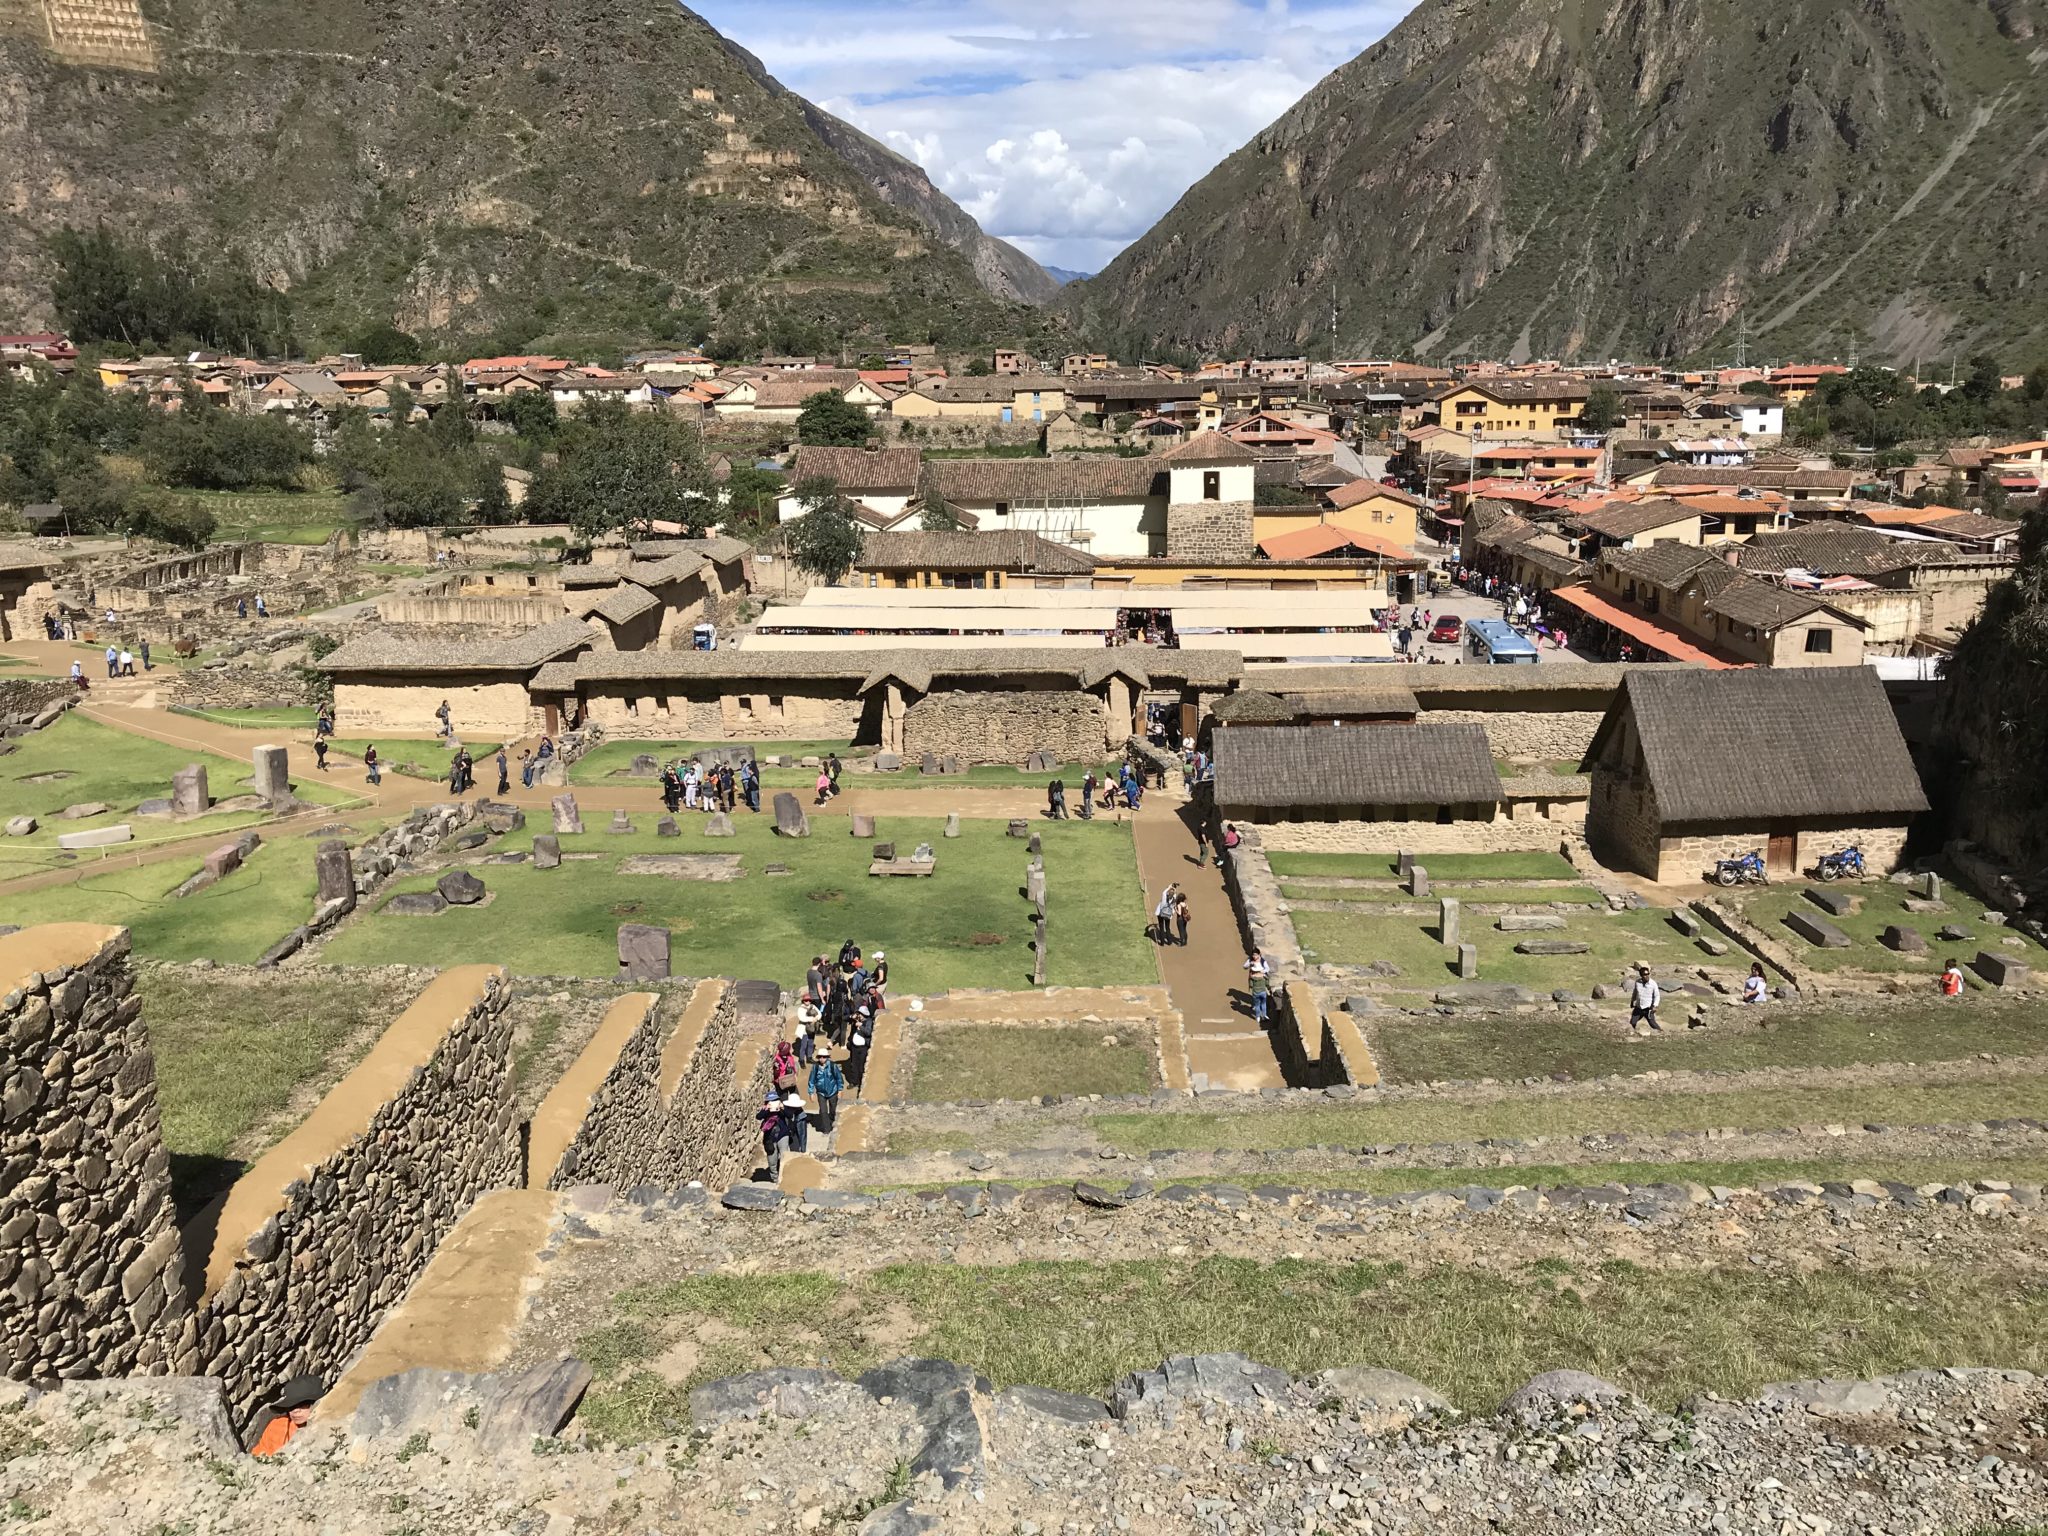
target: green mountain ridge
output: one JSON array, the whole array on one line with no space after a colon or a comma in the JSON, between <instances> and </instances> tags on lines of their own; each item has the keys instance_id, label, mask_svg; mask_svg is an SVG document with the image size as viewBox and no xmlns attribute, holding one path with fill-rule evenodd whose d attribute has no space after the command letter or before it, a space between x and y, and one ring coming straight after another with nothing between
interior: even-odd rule
<instances>
[{"instance_id":1,"label":"green mountain ridge","mask_svg":"<svg viewBox=\"0 0 2048 1536\"><path fill-rule=\"evenodd\" d=\"M1931 363L1985 349L2017 362L2048 350L2048 0L1426 0L1382 42L1331 74L1290 111L1194 186L1168 215L1095 278L1063 289L1057 304L1119 349L1417 356L1727 356L1746 335L1751 358L1835 356Z\"/></svg>"},{"instance_id":2,"label":"green mountain ridge","mask_svg":"<svg viewBox=\"0 0 2048 1536\"><path fill-rule=\"evenodd\" d=\"M423 336L486 338L516 346L704 335L784 350L859 350L886 337L964 343L1042 335L1049 318L1024 306L1057 286L1027 256L986 236L914 166L784 89L751 57L671 0L444 0L431 6L374 0L88 0L105 27L70 38L40 0L0 3L0 318L29 327L54 322L47 237L60 227L97 225L154 240L181 237L290 291L302 334L331 341L384 318ZM109 29L138 39L113 63L94 51Z\"/></svg>"}]
</instances>

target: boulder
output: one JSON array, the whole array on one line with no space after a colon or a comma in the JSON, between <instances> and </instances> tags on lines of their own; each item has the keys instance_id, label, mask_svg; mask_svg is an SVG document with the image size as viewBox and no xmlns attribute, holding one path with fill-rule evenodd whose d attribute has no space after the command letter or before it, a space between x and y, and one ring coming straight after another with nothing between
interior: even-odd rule
<instances>
[{"instance_id":1,"label":"boulder","mask_svg":"<svg viewBox=\"0 0 2048 1536\"><path fill-rule=\"evenodd\" d=\"M1900 925L1889 925L1883 930L1881 941L1885 946L1903 954L1925 955L1929 949L1924 937L1914 928Z\"/></svg>"},{"instance_id":2,"label":"boulder","mask_svg":"<svg viewBox=\"0 0 2048 1536\"><path fill-rule=\"evenodd\" d=\"M892 842L879 842L873 845L872 852L872 859L877 862L893 862L896 857L896 845Z\"/></svg>"},{"instance_id":3,"label":"boulder","mask_svg":"<svg viewBox=\"0 0 2048 1536\"><path fill-rule=\"evenodd\" d=\"M838 1411L844 1405L839 1399L851 1384L832 1372L808 1367L785 1367L757 1371L707 1382L689 1392L692 1425L707 1430L730 1422L767 1417L784 1421L801 1421Z\"/></svg>"},{"instance_id":4,"label":"boulder","mask_svg":"<svg viewBox=\"0 0 2048 1536\"><path fill-rule=\"evenodd\" d=\"M139 802L135 808L133 815L146 818L172 818L175 814L175 803L170 797L153 797Z\"/></svg>"},{"instance_id":5,"label":"boulder","mask_svg":"<svg viewBox=\"0 0 2048 1536\"><path fill-rule=\"evenodd\" d=\"M1949 943L1972 941L1977 936L1955 924L1949 924L1941 927L1938 931L1937 938Z\"/></svg>"},{"instance_id":6,"label":"boulder","mask_svg":"<svg viewBox=\"0 0 2048 1536\"><path fill-rule=\"evenodd\" d=\"M116 845L132 840L132 829L127 823L60 835L57 842L60 850L77 850Z\"/></svg>"},{"instance_id":7,"label":"boulder","mask_svg":"<svg viewBox=\"0 0 2048 1536\"><path fill-rule=\"evenodd\" d=\"M233 872L241 866L244 856L240 843L232 843L215 849L204 857L203 868L210 881L216 881Z\"/></svg>"},{"instance_id":8,"label":"boulder","mask_svg":"<svg viewBox=\"0 0 2048 1536\"><path fill-rule=\"evenodd\" d=\"M1686 938L1695 939L1701 935L1701 925L1699 920L1690 910L1681 907L1672 911L1669 919L1672 925ZM1564 926L1560 920L1557 926Z\"/></svg>"},{"instance_id":9,"label":"boulder","mask_svg":"<svg viewBox=\"0 0 2048 1536\"><path fill-rule=\"evenodd\" d=\"M922 1427L925 1440L909 1464L913 1477L931 1473L950 1491L983 1476L987 1452L985 1433L976 1405L994 1396L992 1382L975 1370L944 1360L915 1358L894 1360L861 1375L858 1384L877 1399L888 1398L913 1410Z\"/></svg>"},{"instance_id":10,"label":"boulder","mask_svg":"<svg viewBox=\"0 0 2048 1536\"><path fill-rule=\"evenodd\" d=\"M579 1360L564 1358L515 1374L468 1374L423 1367L379 1379L366 1388L348 1427L354 1438L405 1441L415 1436L450 1438L471 1427L486 1449L527 1450L535 1439L553 1436L565 1426L592 1379L590 1368Z\"/></svg>"},{"instance_id":11,"label":"boulder","mask_svg":"<svg viewBox=\"0 0 2048 1536\"><path fill-rule=\"evenodd\" d=\"M1785 915L1784 924L1801 937L1817 947L1843 949L1852 948L1852 941L1844 931L1827 920L1802 911L1795 910Z\"/></svg>"},{"instance_id":12,"label":"boulder","mask_svg":"<svg viewBox=\"0 0 2048 1536\"><path fill-rule=\"evenodd\" d=\"M1110 1414L1118 1420L1166 1416L1183 1405L1210 1403L1262 1412L1266 1403L1284 1401L1292 1386L1287 1373L1252 1361L1240 1353L1170 1357L1156 1370L1134 1372L1114 1385L1108 1399Z\"/></svg>"},{"instance_id":13,"label":"boulder","mask_svg":"<svg viewBox=\"0 0 2048 1536\"><path fill-rule=\"evenodd\" d=\"M477 812L491 833L500 834L523 829L526 824L525 812L519 807L506 803L484 800L477 803Z\"/></svg>"},{"instance_id":14,"label":"boulder","mask_svg":"<svg viewBox=\"0 0 2048 1536\"><path fill-rule=\"evenodd\" d=\"M718 811L706 816L701 834L706 837L730 838L736 835L730 815L722 811Z\"/></svg>"},{"instance_id":15,"label":"boulder","mask_svg":"<svg viewBox=\"0 0 2048 1536\"><path fill-rule=\"evenodd\" d=\"M947 838L957 838L961 835L960 818L957 812L948 813L942 835Z\"/></svg>"},{"instance_id":16,"label":"boulder","mask_svg":"<svg viewBox=\"0 0 2048 1536\"><path fill-rule=\"evenodd\" d=\"M35 817L28 815L17 815L7 821L5 828L6 835L14 837L24 837L32 834L38 829L38 823Z\"/></svg>"},{"instance_id":17,"label":"boulder","mask_svg":"<svg viewBox=\"0 0 2048 1536\"><path fill-rule=\"evenodd\" d=\"M642 753L634 756L631 761L630 772L635 777L658 777L661 770L659 759L653 754Z\"/></svg>"},{"instance_id":18,"label":"boulder","mask_svg":"<svg viewBox=\"0 0 2048 1536\"><path fill-rule=\"evenodd\" d=\"M572 834L581 834L584 830L577 802L572 794L564 794L553 798L551 802L554 824L554 831L557 835Z\"/></svg>"},{"instance_id":19,"label":"boulder","mask_svg":"<svg viewBox=\"0 0 2048 1536\"><path fill-rule=\"evenodd\" d=\"M855 813L850 817L851 825L851 836L858 839L863 838L872 839L876 834L875 819L871 814Z\"/></svg>"},{"instance_id":20,"label":"boulder","mask_svg":"<svg viewBox=\"0 0 2048 1536\"><path fill-rule=\"evenodd\" d=\"M533 841L533 861L535 869L555 869L560 866L562 859L559 841L555 836L546 834L536 835Z\"/></svg>"},{"instance_id":21,"label":"boulder","mask_svg":"<svg viewBox=\"0 0 2048 1536\"><path fill-rule=\"evenodd\" d=\"M935 753L926 752L921 755L919 770L921 774L930 775L938 775L941 771L940 761Z\"/></svg>"},{"instance_id":22,"label":"boulder","mask_svg":"<svg viewBox=\"0 0 2048 1536\"><path fill-rule=\"evenodd\" d=\"M998 1418L1020 1415L1051 1421L1056 1424L1079 1427L1098 1425L1109 1418L1108 1410L1103 1400L1031 1385L1016 1385L997 1393L995 1404Z\"/></svg>"},{"instance_id":23,"label":"boulder","mask_svg":"<svg viewBox=\"0 0 2048 1536\"><path fill-rule=\"evenodd\" d=\"M1006 835L1011 838L1021 840L1028 839L1031 834L1031 826L1028 820L1014 819L1008 822Z\"/></svg>"},{"instance_id":24,"label":"boulder","mask_svg":"<svg viewBox=\"0 0 2048 1536\"><path fill-rule=\"evenodd\" d=\"M2026 985L2029 978L2029 966L2022 961L1987 950L1979 952L1971 966L1986 983L1999 988L2013 988Z\"/></svg>"},{"instance_id":25,"label":"boulder","mask_svg":"<svg viewBox=\"0 0 2048 1536\"><path fill-rule=\"evenodd\" d=\"M776 835L787 837L809 837L808 819L803 807L795 795L787 791L776 792L773 803Z\"/></svg>"},{"instance_id":26,"label":"boulder","mask_svg":"<svg viewBox=\"0 0 2048 1536\"><path fill-rule=\"evenodd\" d=\"M487 893L484 882L468 871L457 869L444 872L436 883L436 890L448 904L466 906L480 903Z\"/></svg>"},{"instance_id":27,"label":"boulder","mask_svg":"<svg viewBox=\"0 0 2048 1536\"><path fill-rule=\"evenodd\" d=\"M66 807L60 814L62 820L79 820L86 819L107 813L112 808L108 805L100 802L81 802Z\"/></svg>"},{"instance_id":28,"label":"boulder","mask_svg":"<svg viewBox=\"0 0 2048 1536\"><path fill-rule=\"evenodd\" d=\"M1864 1417L1888 1413L1894 1405L1891 1391L1883 1383L1864 1380L1819 1379L1769 1384L1764 1387L1760 1397L1765 1403L1798 1405L1817 1417Z\"/></svg>"},{"instance_id":29,"label":"boulder","mask_svg":"<svg viewBox=\"0 0 2048 1536\"><path fill-rule=\"evenodd\" d=\"M654 981L666 979L670 976L671 953L670 934L668 929L651 925L625 924L618 929L618 979L622 981Z\"/></svg>"},{"instance_id":30,"label":"boulder","mask_svg":"<svg viewBox=\"0 0 2048 1536\"><path fill-rule=\"evenodd\" d=\"M1588 943L1565 940L1525 940L1514 946L1516 954L1541 957L1579 955L1589 953L1591 947Z\"/></svg>"},{"instance_id":31,"label":"boulder","mask_svg":"<svg viewBox=\"0 0 2048 1536\"><path fill-rule=\"evenodd\" d=\"M199 764L191 764L173 773L171 798L172 813L179 816L196 816L204 814L211 805L206 767Z\"/></svg>"},{"instance_id":32,"label":"boulder","mask_svg":"<svg viewBox=\"0 0 2048 1536\"><path fill-rule=\"evenodd\" d=\"M720 1203L723 1208L737 1211L766 1212L778 1210L786 1200L783 1192L771 1184L745 1183L729 1187L720 1197Z\"/></svg>"},{"instance_id":33,"label":"boulder","mask_svg":"<svg viewBox=\"0 0 2048 1536\"><path fill-rule=\"evenodd\" d=\"M900 754L887 752L875 754L873 761L875 770L879 772L899 772L903 766L903 759Z\"/></svg>"},{"instance_id":34,"label":"boulder","mask_svg":"<svg viewBox=\"0 0 2048 1536\"><path fill-rule=\"evenodd\" d=\"M679 838L681 834L681 829L674 816L664 815L657 821L656 836L663 838Z\"/></svg>"},{"instance_id":35,"label":"boulder","mask_svg":"<svg viewBox=\"0 0 2048 1536\"><path fill-rule=\"evenodd\" d=\"M1419 1416L1454 1413L1453 1405L1434 1390L1402 1373L1379 1367L1351 1366L1328 1369L1310 1378L1308 1384L1317 1394L1328 1394L1342 1399L1363 1422L1370 1433L1387 1433L1403 1428Z\"/></svg>"},{"instance_id":36,"label":"boulder","mask_svg":"<svg viewBox=\"0 0 2048 1536\"><path fill-rule=\"evenodd\" d=\"M383 911L393 915L411 917L423 917L437 915L447 910L448 903L438 890L431 891L402 893L392 897L385 905Z\"/></svg>"}]
</instances>

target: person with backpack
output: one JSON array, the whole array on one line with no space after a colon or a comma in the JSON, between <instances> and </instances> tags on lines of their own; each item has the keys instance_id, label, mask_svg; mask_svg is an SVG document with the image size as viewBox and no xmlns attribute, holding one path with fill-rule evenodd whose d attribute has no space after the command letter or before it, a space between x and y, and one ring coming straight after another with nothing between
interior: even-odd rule
<instances>
[{"instance_id":1,"label":"person with backpack","mask_svg":"<svg viewBox=\"0 0 2048 1536\"><path fill-rule=\"evenodd\" d=\"M845 1080L853 1089L857 1097L864 1097L863 1086L870 1046L869 1037L857 1029L851 1036L845 1067Z\"/></svg>"},{"instance_id":2,"label":"person with backpack","mask_svg":"<svg viewBox=\"0 0 2048 1536\"><path fill-rule=\"evenodd\" d=\"M325 738L316 736L313 746L316 759L316 766L319 771L324 772L328 771L327 754L329 749Z\"/></svg>"},{"instance_id":3,"label":"person with backpack","mask_svg":"<svg viewBox=\"0 0 2048 1536\"><path fill-rule=\"evenodd\" d=\"M839 1097L846 1085L846 1074L834 1059L830 1048L818 1052L810 1070L808 1086L818 1105L818 1129L829 1137L835 1129Z\"/></svg>"},{"instance_id":4,"label":"person with backpack","mask_svg":"<svg viewBox=\"0 0 2048 1536\"><path fill-rule=\"evenodd\" d=\"M367 782L373 785L381 785L380 759L374 743L366 746L364 760L367 772Z\"/></svg>"},{"instance_id":5,"label":"person with backpack","mask_svg":"<svg viewBox=\"0 0 2048 1536\"><path fill-rule=\"evenodd\" d=\"M788 1127L781 1096L771 1088L766 1094L762 1106L755 1112L764 1153L766 1182L778 1184L787 1140Z\"/></svg>"},{"instance_id":6,"label":"person with backpack","mask_svg":"<svg viewBox=\"0 0 2048 1536\"><path fill-rule=\"evenodd\" d=\"M1254 947L1244 965L1248 978L1248 986L1253 1020L1262 1026L1267 1021L1270 999L1270 973L1268 964L1261 950Z\"/></svg>"}]
</instances>

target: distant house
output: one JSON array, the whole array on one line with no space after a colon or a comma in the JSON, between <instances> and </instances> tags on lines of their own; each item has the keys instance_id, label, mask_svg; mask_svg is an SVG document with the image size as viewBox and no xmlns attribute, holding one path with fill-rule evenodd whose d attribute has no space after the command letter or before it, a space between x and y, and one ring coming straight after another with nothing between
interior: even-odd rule
<instances>
[{"instance_id":1,"label":"distant house","mask_svg":"<svg viewBox=\"0 0 2048 1536\"><path fill-rule=\"evenodd\" d=\"M1774 875L1794 875L1833 851L1855 844L1876 871L1889 871L1901 861L1909 823L1929 805L1887 697L1876 672L1862 667L1824 672L1766 669L1729 672L1678 670L1630 673L1599 728L1582 764L1593 780L1587 830L1589 843L1601 858L1670 884L1698 880L1718 860L1760 851Z\"/></svg>"},{"instance_id":2,"label":"distant house","mask_svg":"<svg viewBox=\"0 0 2048 1536\"><path fill-rule=\"evenodd\" d=\"M888 526L904 513L918 489L922 450L914 446L888 447L872 444L859 448L803 446L798 449L788 473L789 488L778 499L778 521L787 522L805 512L794 490L806 481L821 478L832 479L844 495L878 515L876 526Z\"/></svg>"},{"instance_id":3,"label":"distant house","mask_svg":"<svg viewBox=\"0 0 2048 1536\"><path fill-rule=\"evenodd\" d=\"M260 410L269 411L300 412L341 407L348 403L348 397L341 385L328 375L313 373L290 373L279 375L257 393Z\"/></svg>"},{"instance_id":4,"label":"distant house","mask_svg":"<svg viewBox=\"0 0 2048 1536\"><path fill-rule=\"evenodd\" d=\"M1438 424L1469 436L1567 437L1575 433L1591 389L1587 383L1577 377L1547 376L1469 380L1446 388L1437 394Z\"/></svg>"},{"instance_id":5,"label":"distant house","mask_svg":"<svg viewBox=\"0 0 2048 1536\"><path fill-rule=\"evenodd\" d=\"M1214 800L1220 816L1243 822L1347 821L1446 824L1495 821L1505 800L1484 729L1476 724L1379 724L1353 729L1272 724L1249 730L1240 722L1214 733ZM1257 709L1235 705L1256 718Z\"/></svg>"}]
</instances>

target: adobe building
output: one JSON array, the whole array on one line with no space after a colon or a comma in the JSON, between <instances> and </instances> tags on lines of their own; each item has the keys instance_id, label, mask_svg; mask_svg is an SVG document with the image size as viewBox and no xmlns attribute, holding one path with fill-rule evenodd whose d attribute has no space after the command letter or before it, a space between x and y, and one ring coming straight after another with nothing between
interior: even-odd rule
<instances>
[{"instance_id":1,"label":"adobe building","mask_svg":"<svg viewBox=\"0 0 2048 1536\"><path fill-rule=\"evenodd\" d=\"M1888 872L1900 863L1910 823L1929 805L1881 681L1870 668L1719 670L1675 669L1634 672L1627 677L1583 760L1593 779L1586 838L1601 859L1669 884L1700 880L1717 860L1762 851L1772 876L1795 876L1827 854L1855 844L1873 871Z\"/></svg>"},{"instance_id":2,"label":"adobe building","mask_svg":"<svg viewBox=\"0 0 2048 1536\"><path fill-rule=\"evenodd\" d=\"M511 741L530 733L534 716L527 684L547 663L579 654L592 646L596 637L586 619L564 617L519 636L457 643L384 632L349 641L316 664L333 678L336 727L341 735L426 734L436 729L436 707L447 700L457 734L492 733Z\"/></svg>"}]
</instances>

